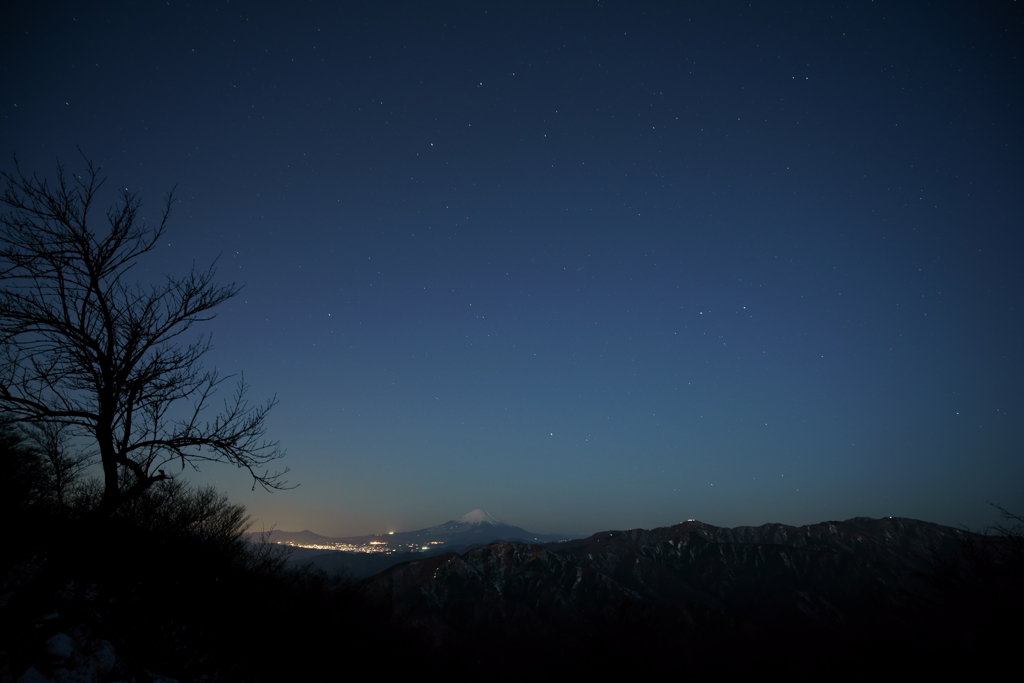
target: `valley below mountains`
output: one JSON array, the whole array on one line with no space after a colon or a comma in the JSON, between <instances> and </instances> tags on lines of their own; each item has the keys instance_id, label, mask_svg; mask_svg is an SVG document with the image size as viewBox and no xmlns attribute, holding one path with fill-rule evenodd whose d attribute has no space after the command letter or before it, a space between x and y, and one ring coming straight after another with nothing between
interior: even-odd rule
<instances>
[{"instance_id":1,"label":"valley below mountains","mask_svg":"<svg viewBox=\"0 0 1024 683\"><path fill-rule=\"evenodd\" d=\"M248 532L245 536L251 541L264 541L286 547L291 564L307 564L332 574L340 574L352 579L367 578L400 563L455 551L464 552L468 549L497 541L524 543L548 543L572 540L580 536L564 534L541 534L528 531L520 527L504 523L483 510L478 509L470 512L460 518L419 530L350 537L326 537L308 530L300 532L274 531L265 534Z\"/></svg>"},{"instance_id":2,"label":"valley below mountains","mask_svg":"<svg viewBox=\"0 0 1024 683\"><path fill-rule=\"evenodd\" d=\"M575 673L612 667L716 675L724 670L758 670L767 665L840 675L855 672L868 673L879 666L976 672L1001 660L1014 647L1015 621L1022 605L1022 546L1019 534L987 535L906 518L856 518L797 527L779 524L724 529L693 520L668 527L601 532L586 538L534 534L475 510L462 518L417 531L334 539L306 532L274 532L266 541L289 546L289 563L348 578L367 600L383 611L393 628L422 644L443 663L501 671L501 677L515 677L538 669Z\"/></svg>"}]
</instances>

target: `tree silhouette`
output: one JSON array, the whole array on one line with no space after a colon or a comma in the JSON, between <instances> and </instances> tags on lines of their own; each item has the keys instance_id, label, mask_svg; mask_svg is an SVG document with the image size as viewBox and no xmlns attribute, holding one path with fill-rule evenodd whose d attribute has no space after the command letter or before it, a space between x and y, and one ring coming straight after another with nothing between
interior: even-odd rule
<instances>
[{"instance_id":1,"label":"tree silhouette","mask_svg":"<svg viewBox=\"0 0 1024 683\"><path fill-rule=\"evenodd\" d=\"M22 425L26 443L39 454L44 464L48 491L52 496L59 510L66 511L75 492L80 489L82 475L93 464L94 456L92 452L82 448L76 449L72 447L70 430L63 423L47 422L38 425L26 424Z\"/></svg>"},{"instance_id":2,"label":"tree silhouette","mask_svg":"<svg viewBox=\"0 0 1024 683\"><path fill-rule=\"evenodd\" d=\"M163 470L174 463L195 468L202 462L221 462L247 469L257 484L267 489L284 488L283 471L272 472L265 466L284 455L276 442L265 440L267 414L277 400L254 406L247 401L245 381L240 381L218 416L202 419L218 388L229 378L202 368L201 357L211 348L208 335L181 341L194 325L214 318L213 309L239 293L237 285L213 285L214 267L177 278L166 275L160 285L129 282L126 277L139 258L154 249L165 230L172 202L170 193L158 224L151 227L141 217L138 196L124 189L105 215L110 228L99 236L89 224L102 179L88 158L84 174L69 176L58 162L55 183L22 173L16 159L14 173L0 171L5 186L0 200L7 208L0 221L0 418L59 431L66 439L89 442L85 448L99 454L104 490L96 512L105 517L158 482L172 477Z\"/></svg>"}]
</instances>

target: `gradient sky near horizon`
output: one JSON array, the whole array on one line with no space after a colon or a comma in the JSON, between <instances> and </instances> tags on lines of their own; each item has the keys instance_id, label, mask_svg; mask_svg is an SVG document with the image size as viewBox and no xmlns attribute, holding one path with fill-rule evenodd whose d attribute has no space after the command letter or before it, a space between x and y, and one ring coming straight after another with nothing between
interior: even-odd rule
<instances>
[{"instance_id":1,"label":"gradient sky near horizon","mask_svg":"<svg viewBox=\"0 0 1024 683\"><path fill-rule=\"evenodd\" d=\"M155 217L169 188L178 188L165 243L137 271L144 280L218 262L218 281L245 284L207 328L215 343L207 364L245 375L255 399L278 396L268 429L287 451L291 492L255 492L237 469L210 465L189 478L223 488L264 526L342 535L422 528L478 508L535 532L587 533L610 528L663 526L693 517L719 526L889 516L979 526L998 520L988 501L1024 511L1024 386L1022 102L1022 3L791 2L654 3L605 1L552 3L34 2L8 8L0 25L0 164L52 176L57 158L75 172L83 167L75 145L104 169L109 189L129 187Z\"/></svg>"}]
</instances>

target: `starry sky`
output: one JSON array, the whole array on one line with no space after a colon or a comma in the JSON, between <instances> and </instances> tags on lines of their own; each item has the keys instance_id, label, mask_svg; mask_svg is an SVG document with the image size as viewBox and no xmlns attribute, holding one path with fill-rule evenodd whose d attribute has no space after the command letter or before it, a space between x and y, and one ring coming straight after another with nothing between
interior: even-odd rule
<instances>
[{"instance_id":1,"label":"starry sky","mask_svg":"<svg viewBox=\"0 0 1024 683\"><path fill-rule=\"evenodd\" d=\"M772 2L194 2L163 2L41 2L6 8L0 27L0 164L53 176L57 158L75 172L85 167L76 146L103 168L108 190L130 187L153 219L172 186L176 197L165 241L135 271L143 281L217 262L218 281L245 285L206 328L214 337L206 365L244 375L256 400L277 396L268 431L286 450L292 491L265 493L232 467L210 465L184 474L245 504L260 526L342 535L422 528L479 509L536 532L591 533L602 529L663 526L693 517L718 526L890 516L981 526L999 519L989 502L1024 511L1022 147L1022 3Z\"/></svg>"}]
</instances>

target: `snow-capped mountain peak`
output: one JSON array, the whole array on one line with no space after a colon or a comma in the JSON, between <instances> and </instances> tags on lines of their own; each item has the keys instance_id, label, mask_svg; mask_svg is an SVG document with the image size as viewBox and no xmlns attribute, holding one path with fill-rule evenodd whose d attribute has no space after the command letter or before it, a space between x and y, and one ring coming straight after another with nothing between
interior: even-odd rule
<instances>
[{"instance_id":1,"label":"snow-capped mountain peak","mask_svg":"<svg viewBox=\"0 0 1024 683\"><path fill-rule=\"evenodd\" d=\"M496 526L505 526L505 524L488 513L480 509L476 509L460 517L458 521L461 524L477 525L484 524L488 524Z\"/></svg>"}]
</instances>

